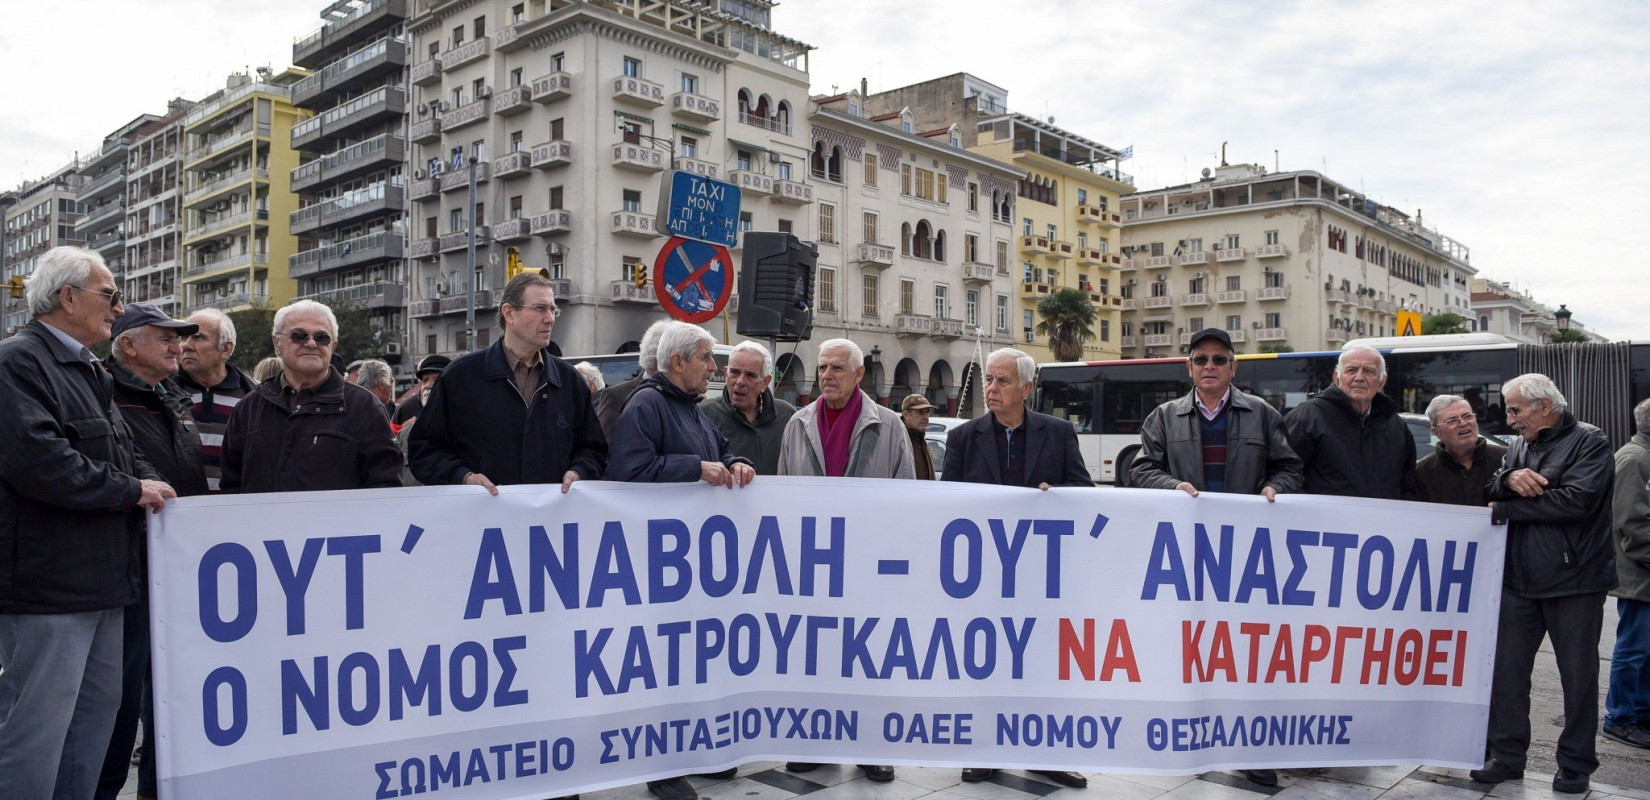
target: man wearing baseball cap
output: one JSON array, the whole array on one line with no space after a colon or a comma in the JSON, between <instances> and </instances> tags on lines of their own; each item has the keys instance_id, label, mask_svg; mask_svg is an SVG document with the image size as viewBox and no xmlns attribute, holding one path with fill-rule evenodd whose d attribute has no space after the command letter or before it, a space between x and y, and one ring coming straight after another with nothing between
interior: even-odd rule
<instances>
[{"instance_id":1,"label":"man wearing baseball cap","mask_svg":"<svg viewBox=\"0 0 1650 800\"><path fill-rule=\"evenodd\" d=\"M914 393L905 397L901 403L901 417L911 442L916 478L920 480L935 480L935 471L932 453L926 443L926 435L927 425L934 407L925 396L919 393Z\"/></svg>"},{"instance_id":2,"label":"man wearing baseball cap","mask_svg":"<svg viewBox=\"0 0 1650 800\"><path fill-rule=\"evenodd\" d=\"M393 421L398 425L404 425L422 412L424 402L439 375L451 364L451 358L438 354L432 354L419 361L415 374L418 384L418 391L404 400L397 406Z\"/></svg>"}]
</instances>

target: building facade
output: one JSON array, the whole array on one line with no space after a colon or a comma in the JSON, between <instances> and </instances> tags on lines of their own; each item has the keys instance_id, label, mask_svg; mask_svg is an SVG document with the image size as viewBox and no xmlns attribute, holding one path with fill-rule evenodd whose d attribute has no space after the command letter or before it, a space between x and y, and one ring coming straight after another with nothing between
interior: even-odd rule
<instances>
[{"instance_id":1,"label":"building facade","mask_svg":"<svg viewBox=\"0 0 1650 800\"><path fill-rule=\"evenodd\" d=\"M126 204L123 230L125 258L122 282L126 297L132 301L153 303L172 316L182 315L181 294L180 222L182 213L183 120L194 103L174 98L165 115L134 131L128 148L125 181Z\"/></svg>"},{"instance_id":2,"label":"building facade","mask_svg":"<svg viewBox=\"0 0 1650 800\"><path fill-rule=\"evenodd\" d=\"M182 224L184 313L208 306L230 311L265 305L281 307L295 296L296 282L289 276L289 259L296 251L296 239L287 222L297 207L297 198L290 188L290 174L298 165L298 153L291 148L291 128L308 113L291 105L291 85L308 76L303 70L288 70L276 75L262 68L255 76L237 73L229 77L225 88L199 101L184 117Z\"/></svg>"},{"instance_id":3,"label":"building facade","mask_svg":"<svg viewBox=\"0 0 1650 800\"><path fill-rule=\"evenodd\" d=\"M51 248L60 245L82 245L86 242L77 235L77 224L84 214L77 198L82 179L78 162L73 162L38 180L26 183L6 195L15 202L4 212L5 230L0 266L5 282L18 275L26 280L33 274L37 258ZM31 320L24 301L11 299L0 292L3 302L3 334L9 337Z\"/></svg>"},{"instance_id":4,"label":"building facade","mask_svg":"<svg viewBox=\"0 0 1650 800\"><path fill-rule=\"evenodd\" d=\"M160 118L154 115L141 115L109 134L91 154L79 158L80 185L76 196L84 214L77 223L75 236L103 257L119 285L123 284L126 265L125 240L127 197L128 152L134 136Z\"/></svg>"},{"instance_id":5,"label":"building facade","mask_svg":"<svg viewBox=\"0 0 1650 800\"><path fill-rule=\"evenodd\" d=\"M632 279L638 267L648 273L663 242L656 215L662 177L673 167L732 182L742 187L742 229L789 231L812 239L813 199L806 177L810 143L798 119L808 103L807 45L771 31L768 0L585 2L581 0L414 0L410 22L412 116L409 238L411 357L484 347L498 336L493 318L505 281L506 248L516 247L526 268L548 270L563 314L555 326L554 348L570 356L633 350L646 327L663 315L652 286L637 287ZM466 315L474 277L476 340L469 342ZM721 341L733 339L731 321L705 325ZM474 164L475 205L468 203ZM476 255L471 270L472 219Z\"/></svg>"},{"instance_id":6,"label":"building facade","mask_svg":"<svg viewBox=\"0 0 1650 800\"><path fill-rule=\"evenodd\" d=\"M291 145L303 162L288 175L291 189L298 194L298 207L285 218L289 229L298 239L298 251L288 259L288 273L297 283L296 295L330 305L368 308L372 341L348 343L352 352L400 356L406 343L406 295L405 246L407 89L404 76L410 61L404 32L408 11L406 0L340 0L322 11L323 25L294 42L293 62L312 73L291 86L292 105L312 114L291 127Z\"/></svg>"},{"instance_id":7,"label":"building facade","mask_svg":"<svg viewBox=\"0 0 1650 800\"><path fill-rule=\"evenodd\" d=\"M1123 196L1123 356L1131 358L1171 356L1182 352L1194 331L1213 326L1228 331L1239 353L1336 349L1352 338L1395 335L1398 309L1415 310L1424 316L1447 312L1470 318L1471 281L1476 273L1465 246L1410 217L1312 171L1270 173L1255 164L1221 166L1196 183Z\"/></svg>"},{"instance_id":8,"label":"building facade","mask_svg":"<svg viewBox=\"0 0 1650 800\"><path fill-rule=\"evenodd\" d=\"M1092 336L1084 341L1082 356L1088 361L1119 357L1122 298L1116 275L1121 266L1119 196L1133 190L1131 177L1117 169L1126 154L1031 116L1009 111L1007 90L968 74L958 74L866 96L867 109L875 116L898 115L910 126L1026 172L1011 189L990 199L992 206L1015 222L1011 237L994 243L1000 261L1005 247L1017 280L1010 305L1015 343L1040 362L1055 360L1046 337L1038 332L1038 303L1061 288L1076 288L1087 294L1097 311Z\"/></svg>"}]
</instances>

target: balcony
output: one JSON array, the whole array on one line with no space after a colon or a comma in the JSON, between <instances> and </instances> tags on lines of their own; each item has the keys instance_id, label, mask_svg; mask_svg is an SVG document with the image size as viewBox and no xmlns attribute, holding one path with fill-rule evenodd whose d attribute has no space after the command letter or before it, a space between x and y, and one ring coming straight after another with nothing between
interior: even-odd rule
<instances>
[{"instance_id":1,"label":"balcony","mask_svg":"<svg viewBox=\"0 0 1650 800\"><path fill-rule=\"evenodd\" d=\"M202 257L194 260L184 271L185 277L192 277L230 269L254 266L263 267L268 267L268 253L244 253L239 255L212 258Z\"/></svg>"},{"instance_id":2,"label":"balcony","mask_svg":"<svg viewBox=\"0 0 1650 800\"><path fill-rule=\"evenodd\" d=\"M320 115L308 118L293 126L291 133L292 146L297 149L318 141L325 137L336 137L356 127L370 123L388 114L398 118L406 112L406 92L398 87L382 87L353 99Z\"/></svg>"},{"instance_id":3,"label":"balcony","mask_svg":"<svg viewBox=\"0 0 1650 800\"><path fill-rule=\"evenodd\" d=\"M557 140L533 146L530 155L530 164L535 169L550 169L558 167L568 166L571 162L572 148L570 142L562 140Z\"/></svg>"},{"instance_id":4,"label":"balcony","mask_svg":"<svg viewBox=\"0 0 1650 800\"><path fill-rule=\"evenodd\" d=\"M954 339L961 338L964 334L964 324L962 320L943 318L934 318L931 324L931 336L938 339Z\"/></svg>"},{"instance_id":5,"label":"balcony","mask_svg":"<svg viewBox=\"0 0 1650 800\"><path fill-rule=\"evenodd\" d=\"M513 116L529 110L532 104L531 90L530 86L517 86L496 94L492 100L492 112L497 115L504 116Z\"/></svg>"},{"instance_id":6,"label":"balcony","mask_svg":"<svg viewBox=\"0 0 1650 800\"><path fill-rule=\"evenodd\" d=\"M974 262L965 262L962 266L962 278L965 284L981 285L990 283L995 278L995 270L992 265Z\"/></svg>"},{"instance_id":7,"label":"balcony","mask_svg":"<svg viewBox=\"0 0 1650 800\"><path fill-rule=\"evenodd\" d=\"M899 313L894 316L894 328L896 336L925 336L932 330L931 321L929 317L909 313Z\"/></svg>"},{"instance_id":8,"label":"balcony","mask_svg":"<svg viewBox=\"0 0 1650 800\"><path fill-rule=\"evenodd\" d=\"M353 7L346 15L331 19L322 26L294 43L292 61L296 65L312 69L316 66L315 61L324 49L348 46L356 41L372 34L387 17L403 20L409 16L406 0L371 0Z\"/></svg>"},{"instance_id":9,"label":"balcony","mask_svg":"<svg viewBox=\"0 0 1650 800\"><path fill-rule=\"evenodd\" d=\"M436 116L431 118L415 122L410 127L409 137L412 142L422 144L434 142L438 142L441 136L441 119Z\"/></svg>"},{"instance_id":10,"label":"balcony","mask_svg":"<svg viewBox=\"0 0 1650 800\"><path fill-rule=\"evenodd\" d=\"M439 299L426 299L413 301L408 306L408 314L412 317L425 317L434 316L440 313L440 303Z\"/></svg>"},{"instance_id":11,"label":"balcony","mask_svg":"<svg viewBox=\"0 0 1650 800\"><path fill-rule=\"evenodd\" d=\"M1133 311L1138 310L1139 307L1138 300L1134 298L1123 298L1121 301L1121 309L1127 311Z\"/></svg>"},{"instance_id":12,"label":"balcony","mask_svg":"<svg viewBox=\"0 0 1650 800\"><path fill-rule=\"evenodd\" d=\"M1245 290L1234 290L1221 292L1216 295L1216 301L1218 304L1241 303L1245 302L1247 293Z\"/></svg>"},{"instance_id":13,"label":"balcony","mask_svg":"<svg viewBox=\"0 0 1650 800\"><path fill-rule=\"evenodd\" d=\"M616 101L627 102L649 108L658 107L665 103L663 87L659 84L638 77L620 76L612 80L612 96Z\"/></svg>"},{"instance_id":14,"label":"balcony","mask_svg":"<svg viewBox=\"0 0 1650 800\"><path fill-rule=\"evenodd\" d=\"M1040 282L1022 282L1020 285L1020 296L1024 299L1038 299L1048 296L1057 288L1051 284Z\"/></svg>"},{"instance_id":15,"label":"balcony","mask_svg":"<svg viewBox=\"0 0 1650 800\"><path fill-rule=\"evenodd\" d=\"M223 291L212 293L209 297L197 297L195 303L184 310L184 316L190 315L205 308L213 308L228 312L248 305L268 305L268 296L264 294L254 294L242 293L230 294Z\"/></svg>"},{"instance_id":16,"label":"balcony","mask_svg":"<svg viewBox=\"0 0 1650 800\"><path fill-rule=\"evenodd\" d=\"M467 189L469 185L470 168L467 167L442 173L439 178L440 184L440 191L444 193L461 189ZM474 168L475 180L478 185L487 182L490 176L490 164L484 162L478 163L470 162Z\"/></svg>"},{"instance_id":17,"label":"balcony","mask_svg":"<svg viewBox=\"0 0 1650 800\"><path fill-rule=\"evenodd\" d=\"M1200 251L1196 252L1182 254L1178 258L1179 264L1184 266L1205 265L1209 263L1209 253L1205 251Z\"/></svg>"},{"instance_id":18,"label":"balcony","mask_svg":"<svg viewBox=\"0 0 1650 800\"><path fill-rule=\"evenodd\" d=\"M1133 258L1122 261L1120 268L1120 272L1130 272L1134 271L1138 268L1140 263L1139 260Z\"/></svg>"},{"instance_id":19,"label":"balcony","mask_svg":"<svg viewBox=\"0 0 1650 800\"><path fill-rule=\"evenodd\" d=\"M184 206L189 207L200 205L220 194L240 186L255 177L260 180L268 180L269 174L267 169L257 169L247 167L229 174L196 183L184 194Z\"/></svg>"},{"instance_id":20,"label":"balcony","mask_svg":"<svg viewBox=\"0 0 1650 800\"><path fill-rule=\"evenodd\" d=\"M1238 248L1216 249L1215 256L1217 262L1226 262L1241 261L1246 258L1246 252L1244 248Z\"/></svg>"},{"instance_id":21,"label":"balcony","mask_svg":"<svg viewBox=\"0 0 1650 800\"><path fill-rule=\"evenodd\" d=\"M714 179L718 177L718 166L714 163L684 156L680 156L673 159L672 166L676 170Z\"/></svg>"},{"instance_id":22,"label":"balcony","mask_svg":"<svg viewBox=\"0 0 1650 800\"><path fill-rule=\"evenodd\" d=\"M774 192L772 198L775 202L798 204L808 204L814 202L813 189L812 185L801 181L787 180L780 179L773 182Z\"/></svg>"},{"instance_id":23,"label":"balcony","mask_svg":"<svg viewBox=\"0 0 1650 800\"><path fill-rule=\"evenodd\" d=\"M565 209L556 209L542 214L536 215L530 219L530 230L533 235L547 236L568 233L571 229L571 212Z\"/></svg>"},{"instance_id":24,"label":"balcony","mask_svg":"<svg viewBox=\"0 0 1650 800\"><path fill-rule=\"evenodd\" d=\"M1352 295L1349 291L1339 290L1328 290L1324 293L1326 302L1349 306L1354 303Z\"/></svg>"},{"instance_id":25,"label":"balcony","mask_svg":"<svg viewBox=\"0 0 1650 800\"><path fill-rule=\"evenodd\" d=\"M791 134L791 126L788 122L775 118L768 118L742 111L738 115L738 119L741 123L758 127L787 136Z\"/></svg>"},{"instance_id":26,"label":"balcony","mask_svg":"<svg viewBox=\"0 0 1650 800\"><path fill-rule=\"evenodd\" d=\"M883 268L892 266L894 259L894 249L890 246L873 243L859 243L855 260L862 265Z\"/></svg>"},{"instance_id":27,"label":"balcony","mask_svg":"<svg viewBox=\"0 0 1650 800\"><path fill-rule=\"evenodd\" d=\"M652 238L659 235L654 216L633 211L617 211L611 213L611 233L618 235L624 235L645 238Z\"/></svg>"},{"instance_id":28,"label":"balcony","mask_svg":"<svg viewBox=\"0 0 1650 800\"><path fill-rule=\"evenodd\" d=\"M1149 347L1167 347L1172 345L1174 334L1148 334L1143 337L1144 346Z\"/></svg>"},{"instance_id":29,"label":"balcony","mask_svg":"<svg viewBox=\"0 0 1650 800\"><path fill-rule=\"evenodd\" d=\"M1262 259L1266 258L1285 257L1288 255L1283 245L1279 244L1268 244L1256 248L1255 252L1255 256Z\"/></svg>"},{"instance_id":30,"label":"balcony","mask_svg":"<svg viewBox=\"0 0 1650 800\"><path fill-rule=\"evenodd\" d=\"M445 113L440 118L441 130L449 132L460 127L485 120L489 114L489 100L484 98L475 100Z\"/></svg>"},{"instance_id":31,"label":"balcony","mask_svg":"<svg viewBox=\"0 0 1650 800\"><path fill-rule=\"evenodd\" d=\"M1392 301L1382 300L1376 302L1376 308L1377 312L1386 315L1395 315L1398 307L1396 303Z\"/></svg>"},{"instance_id":32,"label":"balcony","mask_svg":"<svg viewBox=\"0 0 1650 800\"><path fill-rule=\"evenodd\" d=\"M434 198L439 192L440 183L439 178L430 178L426 179L415 180L411 183L408 194L411 200L418 201Z\"/></svg>"},{"instance_id":33,"label":"balcony","mask_svg":"<svg viewBox=\"0 0 1650 800\"><path fill-rule=\"evenodd\" d=\"M344 306L362 306L373 309L389 308L398 309L404 305L405 285L397 282L376 282L346 287L307 295L298 298L318 301L331 307Z\"/></svg>"},{"instance_id":34,"label":"balcony","mask_svg":"<svg viewBox=\"0 0 1650 800\"><path fill-rule=\"evenodd\" d=\"M1287 329L1282 327L1274 327L1272 328L1260 328L1255 330L1254 334L1254 338L1256 342L1277 341L1282 341L1287 339Z\"/></svg>"},{"instance_id":35,"label":"balcony","mask_svg":"<svg viewBox=\"0 0 1650 800\"><path fill-rule=\"evenodd\" d=\"M687 92L677 92L671 96L671 112L702 121L713 121L720 118L720 107L719 102L710 98Z\"/></svg>"},{"instance_id":36,"label":"balcony","mask_svg":"<svg viewBox=\"0 0 1650 800\"><path fill-rule=\"evenodd\" d=\"M1122 336L1120 342L1120 346L1125 349L1138 348L1141 344L1139 336Z\"/></svg>"},{"instance_id":37,"label":"balcony","mask_svg":"<svg viewBox=\"0 0 1650 800\"><path fill-rule=\"evenodd\" d=\"M1049 255L1053 258L1060 260L1069 260L1073 258L1075 253L1076 248L1074 244L1065 241L1052 239L1049 241L1050 249Z\"/></svg>"},{"instance_id":38,"label":"balcony","mask_svg":"<svg viewBox=\"0 0 1650 800\"><path fill-rule=\"evenodd\" d=\"M1027 235L1020 238L1020 253L1027 255L1047 255L1053 252L1053 242L1048 237Z\"/></svg>"},{"instance_id":39,"label":"balcony","mask_svg":"<svg viewBox=\"0 0 1650 800\"><path fill-rule=\"evenodd\" d=\"M1176 259L1172 256L1151 256L1140 261L1141 268L1148 269L1167 268L1173 266Z\"/></svg>"},{"instance_id":40,"label":"balcony","mask_svg":"<svg viewBox=\"0 0 1650 800\"><path fill-rule=\"evenodd\" d=\"M221 234L227 230L243 227L249 224L255 219L261 222L267 221L267 211L249 209L230 215L221 215L211 219L203 219L187 231L186 238L193 239Z\"/></svg>"},{"instance_id":41,"label":"balcony","mask_svg":"<svg viewBox=\"0 0 1650 800\"><path fill-rule=\"evenodd\" d=\"M1102 266L1107 264L1106 253L1096 248L1078 248L1076 252L1076 261L1079 265L1094 266Z\"/></svg>"},{"instance_id":42,"label":"balcony","mask_svg":"<svg viewBox=\"0 0 1650 800\"><path fill-rule=\"evenodd\" d=\"M407 258L412 259L420 259L433 258L439 251L439 240L435 238L419 238L411 241L407 249Z\"/></svg>"},{"instance_id":43,"label":"balcony","mask_svg":"<svg viewBox=\"0 0 1650 800\"><path fill-rule=\"evenodd\" d=\"M1375 301L1372 290L1369 292L1361 291L1356 294L1356 304L1360 309L1371 310L1375 310Z\"/></svg>"},{"instance_id":44,"label":"balcony","mask_svg":"<svg viewBox=\"0 0 1650 800\"><path fill-rule=\"evenodd\" d=\"M125 206L119 201L107 203L89 212L75 223L78 231L90 231L105 223L119 219L124 214Z\"/></svg>"},{"instance_id":45,"label":"balcony","mask_svg":"<svg viewBox=\"0 0 1650 800\"><path fill-rule=\"evenodd\" d=\"M320 220L321 204L314 204L292 212L289 216L289 231L295 235L305 233L320 227Z\"/></svg>"},{"instance_id":46,"label":"balcony","mask_svg":"<svg viewBox=\"0 0 1650 800\"><path fill-rule=\"evenodd\" d=\"M530 219L519 217L493 223L490 228L494 241L503 242L512 242L524 240L530 238L532 234Z\"/></svg>"},{"instance_id":47,"label":"balcony","mask_svg":"<svg viewBox=\"0 0 1650 800\"><path fill-rule=\"evenodd\" d=\"M1174 298L1167 295L1161 296L1152 296L1141 299L1140 305L1143 310L1160 309L1172 308Z\"/></svg>"},{"instance_id":48,"label":"balcony","mask_svg":"<svg viewBox=\"0 0 1650 800\"><path fill-rule=\"evenodd\" d=\"M118 184L123 184L126 176L122 170L117 168L106 172L92 181L81 186L77 191L77 197L82 204L100 195L105 190Z\"/></svg>"},{"instance_id":49,"label":"balcony","mask_svg":"<svg viewBox=\"0 0 1650 800\"><path fill-rule=\"evenodd\" d=\"M467 250L470 242L470 233L469 228L448 233L439 237L439 250L444 253L460 250ZM487 226L481 225L475 230L475 242L478 250L487 247L490 232Z\"/></svg>"},{"instance_id":50,"label":"balcony","mask_svg":"<svg viewBox=\"0 0 1650 800\"><path fill-rule=\"evenodd\" d=\"M1102 229L1116 229L1120 227L1122 219L1120 214L1113 212L1104 212L1095 220Z\"/></svg>"},{"instance_id":51,"label":"balcony","mask_svg":"<svg viewBox=\"0 0 1650 800\"><path fill-rule=\"evenodd\" d=\"M531 97L534 102L545 104L568 97L571 93L572 76L566 72L555 72L534 80L531 86Z\"/></svg>"},{"instance_id":52,"label":"balcony","mask_svg":"<svg viewBox=\"0 0 1650 800\"><path fill-rule=\"evenodd\" d=\"M296 105L305 105L318 98L327 90L336 91L353 83L390 72L398 72L407 65L407 45L403 42L386 38L382 38L355 51L294 85L292 91L292 102Z\"/></svg>"},{"instance_id":53,"label":"balcony","mask_svg":"<svg viewBox=\"0 0 1650 800\"><path fill-rule=\"evenodd\" d=\"M1267 301L1288 300L1291 294L1289 286L1264 287L1256 290L1256 301Z\"/></svg>"},{"instance_id":54,"label":"balcony","mask_svg":"<svg viewBox=\"0 0 1650 800\"><path fill-rule=\"evenodd\" d=\"M399 211L403 208L404 190L400 184L380 183L353 191L320 204L322 225L331 226L372 215Z\"/></svg>"},{"instance_id":55,"label":"balcony","mask_svg":"<svg viewBox=\"0 0 1650 800\"><path fill-rule=\"evenodd\" d=\"M1344 328L1332 327L1326 330L1325 341L1330 344L1344 344L1348 339L1348 333Z\"/></svg>"},{"instance_id":56,"label":"balcony","mask_svg":"<svg viewBox=\"0 0 1650 800\"><path fill-rule=\"evenodd\" d=\"M636 287L632 281L626 280L611 281L610 288L612 301L622 303L632 303L652 305L658 305L658 299L654 288L651 284L640 288Z\"/></svg>"},{"instance_id":57,"label":"balcony","mask_svg":"<svg viewBox=\"0 0 1650 800\"><path fill-rule=\"evenodd\" d=\"M424 86L439 83L442 75L442 64L438 56L412 66L410 72L410 80L415 85Z\"/></svg>"},{"instance_id":58,"label":"balcony","mask_svg":"<svg viewBox=\"0 0 1650 800\"><path fill-rule=\"evenodd\" d=\"M766 195L772 194L774 190L772 177L746 169L738 169L729 172L728 181L738 186L744 192Z\"/></svg>"},{"instance_id":59,"label":"balcony","mask_svg":"<svg viewBox=\"0 0 1650 800\"><path fill-rule=\"evenodd\" d=\"M1178 305L1185 307L1200 307L1209 305L1209 297L1207 293L1189 293L1180 295Z\"/></svg>"},{"instance_id":60,"label":"balcony","mask_svg":"<svg viewBox=\"0 0 1650 800\"><path fill-rule=\"evenodd\" d=\"M289 275L294 278L308 277L323 272L369 262L392 260L398 261L404 256L403 237L398 233L375 233L295 254L289 258ZM398 292L394 298L398 306L402 298Z\"/></svg>"},{"instance_id":61,"label":"balcony","mask_svg":"<svg viewBox=\"0 0 1650 800\"><path fill-rule=\"evenodd\" d=\"M493 178L506 179L527 174L531 171L531 158L529 153L525 151L518 151L509 153L494 160L491 166L491 171Z\"/></svg>"},{"instance_id":62,"label":"balcony","mask_svg":"<svg viewBox=\"0 0 1650 800\"><path fill-rule=\"evenodd\" d=\"M440 56L442 72L449 72L457 67L485 57L490 51L490 39L484 37L475 39L445 53Z\"/></svg>"},{"instance_id":63,"label":"balcony","mask_svg":"<svg viewBox=\"0 0 1650 800\"><path fill-rule=\"evenodd\" d=\"M1108 213L1103 209L1097 206L1086 204L1080 204L1075 208L1077 221L1080 223L1094 223L1099 222Z\"/></svg>"},{"instance_id":64,"label":"balcony","mask_svg":"<svg viewBox=\"0 0 1650 800\"><path fill-rule=\"evenodd\" d=\"M645 172L658 172L665 169L665 153L640 144L621 142L612 146L612 165L619 168Z\"/></svg>"}]
</instances>

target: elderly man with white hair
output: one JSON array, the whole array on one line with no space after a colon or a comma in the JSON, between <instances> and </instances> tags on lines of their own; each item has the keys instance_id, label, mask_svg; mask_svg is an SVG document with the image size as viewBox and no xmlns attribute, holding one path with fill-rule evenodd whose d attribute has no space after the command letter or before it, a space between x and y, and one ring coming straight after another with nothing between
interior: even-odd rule
<instances>
[{"instance_id":1,"label":"elderly man with white hair","mask_svg":"<svg viewBox=\"0 0 1650 800\"><path fill-rule=\"evenodd\" d=\"M0 795L9 798L88 798L93 795L122 697L122 645L126 607L140 597L139 568L145 508L160 511L176 493L135 449L132 433L113 401L110 378L88 349L111 338L111 327L123 310L122 293L101 255L82 248L56 246L41 256L27 285L26 300L32 320L14 336L0 342L0 405L8 420L0 429L0 541L4 541L0 585L0 782Z\"/></svg>"},{"instance_id":2,"label":"elderly man with white hair","mask_svg":"<svg viewBox=\"0 0 1650 800\"><path fill-rule=\"evenodd\" d=\"M402 458L379 400L363 387L347 382L329 363L337 340L337 320L330 308L312 300L299 300L276 311L271 329L274 348L283 368L280 376L262 383L236 406L227 427L223 454L221 488L225 493L245 493L399 487Z\"/></svg>"},{"instance_id":3,"label":"elderly man with white hair","mask_svg":"<svg viewBox=\"0 0 1650 800\"><path fill-rule=\"evenodd\" d=\"M915 469L911 446L898 413L881 405L859 387L865 372L863 351L851 340L839 338L820 343L816 358L818 399L797 411L785 427L778 467L779 474L790 475L915 479Z\"/></svg>"},{"instance_id":4,"label":"elderly man with white hair","mask_svg":"<svg viewBox=\"0 0 1650 800\"><path fill-rule=\"evenodd\" d=\"M657 373L661 365L658 347L660 335L677 320L665 318L655 322L647 328L639 342L638 359L642 372L634 377L606 387L597 393L594 400L597 417L603 431L610 439L619 418L631 397L645 379Z\"/></svg>"},{"instance_id":5,"label":"elderly man with white hair","mask_svg":"<svg viewBox=\"0 0 1650 800\"><path fill-rule=\"evenodd\" d=\"M703 328L683 322L672 322L659 337L658 356L660 371L644 380L626 406L614 429L607 477L612 480L643 482L704 482L714 486L747 486L756 473L749 459L730 453L726 438L698 406L717 367L713 353L713 339Z\"/></svg>"},{"instance_id":6,"label":"elderly man with white hair","mask_svg":"<svg viewBox=\"0 0 1650 800\"><path fill-rule=\"evenodd\" d=\"M1334 368L1333 385L1290 411L1283 422L1289 445L1304 463L1304 493L1382 499L1415 499L1418 494L1415 481L1416 447L1393 399L1382 392L1388 376L1383 356L1376 348L1356 344L1343 349Z\"/></svg>"},{"instance_id":7,"label":"elderly man with white hair","mask_svg":"<svg viewBox=\"0 0 1650 800\"><path fill-rule=\"evenodd\" d=\"M767 347L757 342L746 340L735 345L728 359L726 383L721 396L703 403L701 407L727 438L732 452L751 459L759 475L778 475L778 465L784 429L796 410L795 406L774 396L771 387L773 376L773 359Z\"/></svg>"},{"instance_id":8,"label":"elderly man with white hair","mask_svg":"<svg viewBox=\"0 0 1650 800\"><path fill-rule=\"evenodd\" d=\"M1522 778L1530 739L1530 689L1535 656L1544 638L1550 638L1563 692L1564 724L1557 741L1553 790L1566 793L1585 793L1598 764L1595 735L1598 725L1599 644L1606 593L1618 585L1611 530L1614 463L1610 442L1598 428L1579 421L1568 411L1565 397L1549 377L1531 372L1506 382L1501 388L1508 424L1519 433L1489 485L1494 520L1507 523L1506 552L1487 734L1487 762L1469 774L1474 781L1493 783Z\"/></svg>"}]
</instances>

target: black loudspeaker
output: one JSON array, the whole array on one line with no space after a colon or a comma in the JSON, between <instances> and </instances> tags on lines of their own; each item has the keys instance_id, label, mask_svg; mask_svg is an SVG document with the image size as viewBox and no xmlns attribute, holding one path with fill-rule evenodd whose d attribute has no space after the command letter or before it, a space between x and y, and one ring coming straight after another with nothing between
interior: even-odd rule
<instances>
[{"instance_id":1,"label":"black loudspeaker","mask_svg":"<svg viewBox=\"0 0 1650 800\"><path fill-rule=\"evenodd\" d=\"M810 339L813 319L812 299L818 250L814 244L801 241L789 233L749 231L744 234L742 262L738 288L739 296L737 332L742 336L792 342Z\"/></svg>"}]
</instances>

